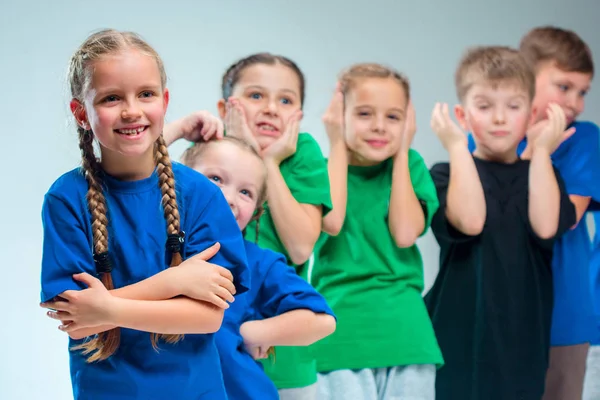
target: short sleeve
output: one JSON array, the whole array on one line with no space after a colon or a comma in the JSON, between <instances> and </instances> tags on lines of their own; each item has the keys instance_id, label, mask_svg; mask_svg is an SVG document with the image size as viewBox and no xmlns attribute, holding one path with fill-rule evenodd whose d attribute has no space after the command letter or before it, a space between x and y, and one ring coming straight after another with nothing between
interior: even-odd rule
<instances>
[{"instance_id":1,"label":"short sleeve","mask_svg":"<svg viewBox=\"0 0 600 400\"><path fill-rule=\"evenodd\" d=\"M555 165L559 170L565 184L566 190L570 195L576 195L593 198L596 207L600 201L600 132L598 126L590 122L581 122L575 124L576 132L572 137L563 144L564 150L560 148L558 152L552 157Z\"/></svg>"},{"instance_id":2,"label":"short sleeve","mask_svg":"<svg viewBox=\"0 0 600 400\"><path fill-rule=\"evenodd\" d=\"M282 163L281 170L287 185L295 199L300 203L321 206L323 210L323 215L326 215L332 208L329 177L327 163L317 142L307 133L301 133L298 138L297 150L294 155Z\"/></svg>"},{"instance_id":3,"label":"short sleeve","mask_svg":"<svg viewBox=\"0 0 600 400\"><path fill-rule=\"evenodd\" d=\"M566 189L565 184L558 169L554 167L555 176L560 190L560 208L557 232L553 238L547 239L539 238L534 232L532 227L530 227L532 233L540 245L550 251L553 247L555 240L571 229L576 222L576 212L575 207L571 201L570 202L569 194Z\"/></svg>"},{"instance_id":4,"label":"short sleeve","mask_svg":"<svg viewBox=\"0 0 600 400\"><path fill-rule=\"evenodd\" d=\"M42 210L43 242L41 274L41 301L46 302L68 290L82 290L87 286L71 278L75 274L85 272L95 275L91 237L86 232L85 225L81 218L85 216L77 212L74 207L62 199L51 194L45 194Z\"/></svg>"},{"instance_id":5,"label":"short sleeve","mask_svg":"<svg viewBox=\"0 0 600 400\"><path fill-rule=\"evenodd\" d=\"M439 203L435 185L422 157L421 157L419 153L411 149L409 153L409 167L412 185L417 198L421 203L425 216L425 226L421 236L424 235L431 224L432 219L439 207Z\"/></svg>"},{"instance_id":6,"label":"short sleeve","mask_svg":"<svg viewBox=\"0 0 600 400\"><path fill-rule=\"evenodd\" d=\"M242 235L233 214L222 193L212 183L207 183L217 189L212 194L202 210L193 215L196 208L192 205L188 205L186 212L192 214L190 219L191 225L189 235L186 231L185 257L189 258L205 250L217 242L220 242L220 251L209 261L228 269L232 272L236 289L236 295L246 292L250 286L250 277ZM206 190L202 193L206 196Z\"/></svg>"},{"instance_id":7,"label":"short sleeve","mask_svg":"<svg viewBox=\"0 0 600 400\"><path fill-rule=\"evenodd\" d=\"M466 235L458 230L449 222L446 215L447 197L447 192L449 184L450 168L449 163L438 163L431 168L430 173L435 186L439 203L439 207L437 211L433 216L431 224L431 228L438 243L464 242L475 238L477 236L472 236Z\"/></svg>"},{"instance_id":8,"label":"short sleeve","mask_svg":"<svg viewBox=\"0 0 600 400\"><path fill-rule=\"evenodd\" d=\"M324 313L334 316L333 312L327 304L324 298L306 281L296 274L295 269L287 265L284 256L271 251L265 250L260 262L261 268L264 268L264 279L256 297L254 307L263 318L270 318L292 310L301 309L307 309L317 313Z\"/></svg>"}]
</instances>

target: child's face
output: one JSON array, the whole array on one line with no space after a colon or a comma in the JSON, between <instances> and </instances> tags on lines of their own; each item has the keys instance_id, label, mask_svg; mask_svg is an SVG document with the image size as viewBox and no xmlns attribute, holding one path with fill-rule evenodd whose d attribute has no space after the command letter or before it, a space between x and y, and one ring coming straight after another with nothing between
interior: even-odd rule
<instances>
[{"instance_id":1,"label":"child's face","mask_svg":"<svg viewBox=\"0 0 600 400\"><path fill-rule=\"evenodd\" d=\"M354 165L375 165L391 157L398 151L404 126L407 103L406 94L402 86L392 78L366 78L359 81L345 96L345 107L344 116L346 129L345 134L346 143L351 152L351 158L350 163Z\"/></svg>"},{"instance_id":2,"label":"child's face","mask_svg":"<svg viewBox=\"0 0 600 400\"><path fill-rule=\"evenodd\" d=\"M127 50L105 57L94 63L90 87L84 98L84 108L78 107L79 103L75 100L70 104L78 121L86 121L86 129L91 129L100 144L103 158L117 156L136 157L153 153L153 145L163 130L164 118L168 103L168 91L162 88L160 72L156 60L135 50Z\"/></svg>"},{"instance_id":3,"label":"child's face","mask_svg":"<svg viewBox=\"0 0 600 400\"><path fill-rule=\"evenodd\" d=\"M238 98L245 111L247 122L261 149L266 148L284 133L288 120L301 108L300 81L296 73L289 67L279 64L272 65L256 64L244 69L239 80L233 88L232 96ZM220 106L222 117L224 117L224 103L222 99Z\"/></svg>"},{"instance_id":4,"label":"child's face","mask_svg":"<svg viewBox=\"0 0 600 400\"><path fill-rule=\"evenodd\" d=\"M519 143L525 136L528 125L532 117L532 111L530 97L526 91L515 84L501 83L497 85L483 84L474 84L467 94L462 105L457 106L455 110L457 118L463 129L472 133L477 147L474 154L483 159L489 159L501 161L516 161L516 149Z\"/></svg>"},{"instance_id":5,"label":"child's face","mask_svg":"<svg viewBox=\"0 0 600 400\"><path fill-rule=\"evenodd\" d=\"M255 155L230 142L224 141L210 144L197 164L193 168L206 176L221 189L236 219L240 230L244 230L251 219L258 205L258 198L265 183L266 173L262 160Z\"/></svg>"},{"instance_id":6,"label":"child's face","mask_svg":"<svg viewBox=\"0 0 600 400\"><path fill-rule=\"evenodd\" d=\"M590 74L575 72L569 72L559 69L554 62L549 62L539 66L536 76L536 93L534 101L534 107L540 112L536 119L539 121L547 118L546 112L550 103L555 103L562 107L567 118L567 124L571 123L583 112L585 105L585 95L590 89L592 78Z\"/></svg>"}]
</instances>

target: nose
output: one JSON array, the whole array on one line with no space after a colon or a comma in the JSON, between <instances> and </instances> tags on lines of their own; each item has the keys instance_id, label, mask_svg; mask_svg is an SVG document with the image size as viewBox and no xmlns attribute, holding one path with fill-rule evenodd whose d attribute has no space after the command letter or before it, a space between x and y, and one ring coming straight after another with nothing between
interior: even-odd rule
<instances>
[{"instance_id":1,"label":"nose","mask_svg":"<svg viewBox=\"0 0 600 400\"><path fill-rule=\"evenodd\" d=\"M378 115L380 116L375 116L372 120L372 124L371 128L373 132L379 133L383 133L385 130L385 123L384 118L386 118L382 115Z\"/></svg>"},{"instance_id":2,"label":"nose","mask_svg":"<svg viewBox=\"0 0 600 400\"><path fill-rule=\"evenodd\" d=\"M127 120L133 120L138 119L142 116L142 112L141 109L136 101L131 101L126 103L121 112L121 115L122 119Z\"/></svg>"},{"instance_id":3,"label":"nose","mask_svg":"<svg viewBox=\"0 0 600 400\"><path fill-rule=\"evenodd\" d=\"M500 107L495 107L493 117L495 125L496 124L501 124L505 123L506 119L505 111L504 109Z\"/></svg>"},{"instance_id":4,"label":"nose","mask_svg":"<svg viewBox=\"0 0 600 400\"><path fill-rule=\"evenodd\" d=\"M275 99L268 99L266 103L266 106L264 110L266 114L272 115L276 115L278 114L279 104L277 100Z\"/></svg>"},{"instance_id":5,"label":"nose","mask_svg":"<svg viewBox=\"0 0 600 400\"><path fill-rule=\"evenodd\" d=\"M223 187L222 190L225 198L233 213L237 216L237 204L235 200L236 200L235 191L231 189Z\"/></svg>"}]
</instances>

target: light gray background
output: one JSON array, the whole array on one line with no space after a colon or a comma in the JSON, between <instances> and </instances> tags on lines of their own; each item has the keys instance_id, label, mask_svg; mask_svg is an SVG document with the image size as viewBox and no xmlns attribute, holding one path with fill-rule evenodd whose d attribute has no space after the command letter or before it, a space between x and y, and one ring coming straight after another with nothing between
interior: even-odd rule
<instances>
[{"instance_id":1,"label":"light gray background","mask_svg":"<svg viewBox=\"0 0 600 400\"><path fill-rule=\"evenodd\" d=\"M0 334L0 399L71 399L66 337L38 306L42 234L40 212L44 193L58 176L79 164L79 155L75 131L68 112L65 77L66 66L72 53L91 31L106 27L135 31L143 35L161 54L166 64L172 98L168 116L171 120L197 109L216 111L221 75L226 67L236 59L253 52L268 51L284 54L297 62L306 74L308 84L303 130L313 133L327 154L328 145L320 120L340 70L354 62L370 61L388 64L406 73L411 80L419 127L414 146L429 164L448 158L429 128L429 115L435 101L454 102L453 73L457 60L467 46L479 44L517 45L520 36L533 26L550 23L577 30L591 46L597 65L600 52L600 39L596 25L600 19L600 0L510 0L452 1L438 0L400 1L316 0L294 1L281 0L159 1L18 1L0 0L0 76L2 81L0 103L1 158L0 234L1 298L5 313ZM425 261L426 282L430 285L437 271L438 247L429 234L419 242ZM598 122L600 91L592 90L583 117ZM185 146L181 143L172 148L172 155L177 158Z\"/></svg>"}]
</instances>

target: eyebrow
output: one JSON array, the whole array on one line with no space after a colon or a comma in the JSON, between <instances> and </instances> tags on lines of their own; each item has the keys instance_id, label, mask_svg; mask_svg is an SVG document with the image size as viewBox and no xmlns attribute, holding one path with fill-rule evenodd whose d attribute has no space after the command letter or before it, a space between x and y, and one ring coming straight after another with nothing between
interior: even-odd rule
<instances>
[{"instance_id":1,"label":"eyebrow","mask_svg":"<svg viewBox=\"0 0 600 400\"><path fill-rule=\"evenodd\" d=\"M354 109L367 108L371 109L376 108L369 104L360 104L354 106ZM405 114L405 110L398 108L392 108L387 110L388 111L393 111L403 115Z\"/></svg>"},{"instance_id":2,"label":"eyebrow","mask_svg":"<svg viewBox=\"0 0 600 400\"><path fill-rule=\"evenodd\" d=\"M295 90L285 88L279 90L283 92L289 93L297 97L299 96L297 92ZM246 90L253 89L258 89L265 90L266 88L262 86L258 85L251 85L246 88Z\"/></svg>"}]
</instances>

